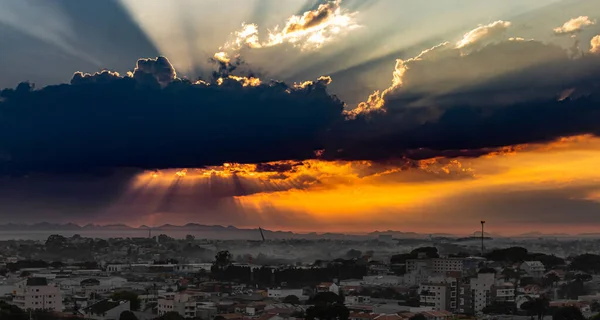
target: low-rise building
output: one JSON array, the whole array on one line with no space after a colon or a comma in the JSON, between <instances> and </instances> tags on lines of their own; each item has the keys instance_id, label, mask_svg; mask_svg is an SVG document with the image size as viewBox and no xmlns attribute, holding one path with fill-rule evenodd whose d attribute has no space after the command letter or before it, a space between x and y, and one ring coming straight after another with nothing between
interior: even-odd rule
<instances>
[{"instance_id":1,"label":"low-rise building","mask_svg":"<svg viewBox=\"0 0 600 320\"><path fill-rule=\"evenodd\" d=\"M289 289L279 288L275 288L273 289L268 289L267 293L268 297L275 298L284 298L288 296L294 296L301 297L303 294L303 289Z\"/></svg>"},{"instance_id":2,"label":"low-rise building","mask_svg":"<svg viewBox=\"0 0 600 320\"><path fill-rule=\"evenodd\" d=\"M118 320L122 312L126 311L130 311L130 302L126 300L119 301L115 301L108 299L98 302L82 310L82 314L86 319L99 320Z\"/></svg>"},{"instance_id":3,"label":"low-rise building","mask_svg":"<svg viewBox=\"0 0 600 320\"><path fill-rule=\"evenodd\" d=\"M536 278L542 278L545 272L545 266L539 261L525 261L520 265L520 269L526 272L527 275Z\"/></svg>"},{"instance_id":4,"label":"low-rise building","mask_svg":"<svg viewBox=\"0 0 600 320\"><path fill-rule=\"evenodd\" d=\"M13 294L14 296L13 303L20 308L24 310L42 310L61 311L63 310L61 290L53 284L49 284L47 278L40 278L32 277L16 284Z\"/></svg>"},{"instance_id":5,"label":"low-rise building","mask_svg":"<svg viewBox=\"0 0 600 320\"><path fill-rule=\"evenodd\" d=\"M319 292L332 292L338 294L339 294L339 286L336 284L332 282L324 282L317 285L316 291Z\"/></svg>"}]
</instances>

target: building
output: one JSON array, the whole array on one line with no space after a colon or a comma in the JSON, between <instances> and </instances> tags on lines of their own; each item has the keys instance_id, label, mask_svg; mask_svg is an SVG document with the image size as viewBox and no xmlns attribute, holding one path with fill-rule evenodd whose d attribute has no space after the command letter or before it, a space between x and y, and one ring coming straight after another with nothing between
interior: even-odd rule
<instances>
[{"instance_id":1,"label":"building","mask_svg":"<svg viewBox=\"0 0 600 320\"><path fill-rule=\"evenodd\" d=\"M464 263L462 258L432 258L430 259L408 259L406 262L406 272L411 273L416 271L420 269L428 269L431 273L436 274L444 274L448 272L462 272Z\"/></svg>"},{"instance_id":2,"label":"building","mask_svg":"<svg viewBox=\"0 0 600 320\"><path fill-rule=\"evenodd\" d=\"M433 308L435 310L446 310L450 309L450 286L445 283L424 283L419 286L420 298L420 306L429 307Z\"/></svg>"},{"instance_id":3,"label":"building","mask_svg":"<svg viewBox=\"0 0 600 320\"><path fill-rule=\"evenodd\" d=\"M190 296L186 294L180 293L166 293L158 296L158 302L157 306L158 310L158 315L161 316L169 312L176 312L181 315L185 317L186 309L186 303L190 301Z\"/></svg>"},{"instance_id":4,"label":"building","mask_svg":"<svg viewBox=\"0 0 600 320\"><path fill-rule=\"evenodd\" d=\"M61 311L63 310L62 299L62 295L59 288L55 285L49 284L47 278L40 278L32 277L16 284L13 294L14 296L13 303L20 308L24 310L42 310Z\"/></svg>"},{"instance_id":5,"label":"building","mask_svg":"<svg viewBox=\"0 0 600 320\"><path fill-rule=\"evenodd\" d=\"M460 272L449 272L441 276L433 276L429 278L427 282L421 284L419 288L420 294L420 306L433 308L431 310L442 311L453 311L457 309L458 289L458 281L461 277Z\"/></svg>"},{"instance_id":6,"label":"building","mask_svg":"<svg viewBox=\"0 0 600 320\"><path fill-rule=\"evenodd\" d=\"M435 258L431 259L430 266L431 264L430 270L435 274L444 274L448 272L462 272L463 268L463 258Z\"/></svg>"},{"instance_id":7,"label":"building","mask_svg":"<svg viewBox=\"0 0 600 320\"><path fill-rule=\"evenodd\" d=\"M520 265L520 269L526 272L527 275L536 278L542 278L545 272L545 266L539 261L525 261Z\"/></svg>"},{"instance_id":8,"label":"building","mask_svg":"<svg viewBox=\"0 0 600 320\"><path fill-rule=\"evenodd\" d=\"M109 299L105 299L94 304L82 310L83 315L86 319L101 320L118 320L122 312L126 311L130 311L130 302L126 300L120 301L114 301Z\"/></svg>"},{"instance_id":9,"label":"building","mask_svg":"<svg viewBox=\"0 0 600 320\"><path fill-rule=\"evenodd\" d=\"M515 300L515 288L513 284L507 283L508 284L494 285L492 287L492 300L495 302L514 302Z\"/></svg>"},{"instance_id":10,"label":"building","mask_svg":"<svg viewBox=\"0 0 600 320\"><path fill-rule=\"evenodd\" d=\"M424 282L427 282L431 274L427 268L419 268L417 269L405 274L403 280L405 285L410 286L414 286L419 285Z\"/></svg>"},{"instance_id":11,"label":"building","mask_svg":"<svg viewBox=\"0 0 600 320\"><path fill-rule=\"evenodd\" d=\"M481 312L483 308L491 304L492 298L492 287L495 283L495 273L478 273L476 277L470 279L470 286L472 297L472 304L474 313Z\"/></svg>"},{"instance_id":12,"label":"building","mask_svg":"<svg viewBox=\"0 0 600 320\"><path fill-rule=\"evenodd\" d=\"M318 284L316 289L317 291L318 292L332 292L336 294L339 294L339 286L336 284L332 282L325 282Z\"/></svg>"},{"instance_id":13,"label":"building","mask_svg":"<svg viewBox=\"0 0 600 320\"><path fill-rule=\"evenodd\" d=\"M456 312L463 314L474 314L473 305L473 296L470 284L466 283L460 283L458 286L458 294L457 307Z\"/></svg>"},{"instance_id":14,"label":"building","mask_svg":"<svg viewBox=\"0 0 600 320\"><path fill-rule=\"evenodd\" d=\"M393 286L400 285L404 284L404 277L393 275L373 275L371 276L364 276L361 285L374 285Z\"/></svg>"},{"instance_id":15,"label":"building","mask_svg":"<svg viewBox=\"0 0 600 320\"><path fill-rule=\"evenodd\" d=\"M268 297L275 298L284 298L291 295L295 296L300 297L304 294L302 289L287 289L277 288L275 289L268 289L267 293Z\"/></svg>"}]
</instances>

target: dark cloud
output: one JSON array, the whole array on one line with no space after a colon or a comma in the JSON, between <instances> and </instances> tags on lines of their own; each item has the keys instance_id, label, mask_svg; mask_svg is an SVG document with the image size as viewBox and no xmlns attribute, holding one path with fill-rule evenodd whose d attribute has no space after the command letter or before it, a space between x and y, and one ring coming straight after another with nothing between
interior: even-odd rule
<instances>
[{"instance_id":1,"label":"dark cloud","mask_svg":"<svg viewBox=\"0 0 600 320\"><path fill-rule=\"evenodd\" d=\"M36 91L25 83L14 89L2 90L0 106L0 149L5 156L0 171L38 170L45 171L74 171L108 167L138 167L142 168L195 167L226 162L247 162L254 163L285 159L303 159L312 157L315 149L322 148L321 137L334 122L341 121L342 102L326 92L325 81L318 81L302 87L292 87L276 82L252 86L233 79L224 79L221 85L203 83L197 85L189 81L180 79L170 80L176 73L165 58L139 60L132 77L103 72L91 75L76 73L71 85L49 86Z\"/></svg>"},{"instance_id":2,"label":"dark cloud","mask_svg":"<svg viewBox=\"0 0 600 320\"><path fill-rule=\"evenodd\" d=\"M572 59L566 49L535 41L514 39L488 45L467 54L449 43L425 51L416 58L398 61L394 75L395 85L370 99L371 108L361 109L348 118L342 102L327 92L328 77L293 85L275 81L261 83L258 79L231 75L244 61L214 61L218 68L213 79L196 83L176 77L176 72L166 58L142 59L127 77L108 71L92 74L75 73L71 85L50 86L37 90L26 84L2 91L0 106L0 156L3 171L67 171L117 167L160 168L199 167L227 162L258 163L280 160L300 160L314 158L316 153L326 160L360 160L421 159L436 157L480 156L503 146L548 141L564 136L589 133L598 134L600 115L600 56L588 54Z\"/></svg>"}]
</instances>

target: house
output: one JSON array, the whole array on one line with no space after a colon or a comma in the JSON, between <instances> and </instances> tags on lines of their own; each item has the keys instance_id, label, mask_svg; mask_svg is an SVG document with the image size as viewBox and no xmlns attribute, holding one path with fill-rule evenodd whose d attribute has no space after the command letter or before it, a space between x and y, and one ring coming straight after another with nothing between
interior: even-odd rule
<instances>
[{"instance_id":1,"label":"house","mask_svg":"<svg viewBox=\"0 0 600 320\"><path fill-rule=\"evenodd\" d=\"M545 266L539 261L525 261L520 265L520 269L524 271L527 275L536 278L542 278L545 272Z\"/></svg>"},{"instance_id":2,"label":"house","mask_svg":"<svg viewBox=\"0 0 600 320\"><path fill-rule=\"evenodd\" d=\"M325 282L318 284L316 289L317 291L318 292L332 292L336 294L339 294L340 289L338 285L332 282Z\"/></svg>"},{"instance_id":3,"label":"house","mask_svg":"<svg viewBox=\"0 0 600 320\"><path fill-rule=\"evenodd\" d=\"M114 301L109 299L105 299L98 302L82 310L83 315L86 319L101 320L118 320L122 312L126 311L130 311L130 302L126 300L118 301Z\"/></svg>"},{"instance_id":4,"label":"house","mask_svg":"<svg viewBox=\"0 0 600 320\"><path fill-rule=\"evenodd\" d=\"M304 294L302 289L288 289L276 288L274 289L268 289L267 293L268 297L275 298L284 298L288 296L293 296L300 297Z\"/></svg>"},{"instance_id":5,"label":"house","mask_svg":"<svg viewBox=\"0 0 600 320\"><path fill-rule=\"evenodd\" d=\"M63 311L62 299L62 295L59 287L48 283L48 279L44 278L31 277L16 284L14 292L13 291L14 296L13 303L20 308L26 310L35 310L37 309L42 310Z\"/></svg>"},{"instance_id":6,"label":"house","mask_svg":"<svg viewBox=\"0 0 600 320\"><path fill-rule=\"evenodd\" d=\"M453 319L454 315L450 312L446 311L425 311L420 313L422 315L427 319L430 320L446 320Z\"/></svg>"}]
</instances>

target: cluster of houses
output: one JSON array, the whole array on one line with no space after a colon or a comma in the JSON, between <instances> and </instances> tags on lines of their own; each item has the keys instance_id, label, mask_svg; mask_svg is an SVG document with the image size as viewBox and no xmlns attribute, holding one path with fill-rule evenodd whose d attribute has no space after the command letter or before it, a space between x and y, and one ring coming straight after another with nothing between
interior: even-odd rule
<instances>
[{"instance_id":1,"label":"cluster of houses","mask_svg":"<svg viewBox=\"0 0 600 320\"><path fill-rule=\"evenodd\" d=\"M509 277L503 270L507 266L496 266L480 257L452 258L448 257L432 258L419 257L405 261L405 275L395 275L380 264L370 270L370 274L360 279L335 279L312 286L290 288L285 284L272 288L259 288L248 284L221 282L197 278L197 271L210 269L210 264L137 264L107 265L101 270L30 269L21 271L21 275L9 275L0 287L11 287L10 292L4 292L4 298L22 309L43 309L65 314L74 314L87 319L105 320L118 319L122 311L133 311L139 320L153 319L174 312L186 318L211 320L218 316L228 320L291 320L304 317L309 297L317 292L332 292L344 297L344 303L350 313L350 320L398 320L409 319L419 314L427 319L438 320L454 318L458 315L477 315L482 313L486 307L495 304L513 304L517 307L532 298L554 293L538 285L519 285L518 279ZM546 269L540 261L526 261L516 266L522 276L541 278L552 272L560 276L560 272ZM577 301L553 299L552 306L575 306L589 314L592 302L600 300L600 295L580 296ZM114 299L114 292L125 292L136 293L140 304L134 307L128 299ZM394 293L394 297L379 297L371 293L385 289Z\"/></svg>"}]
</instances>

